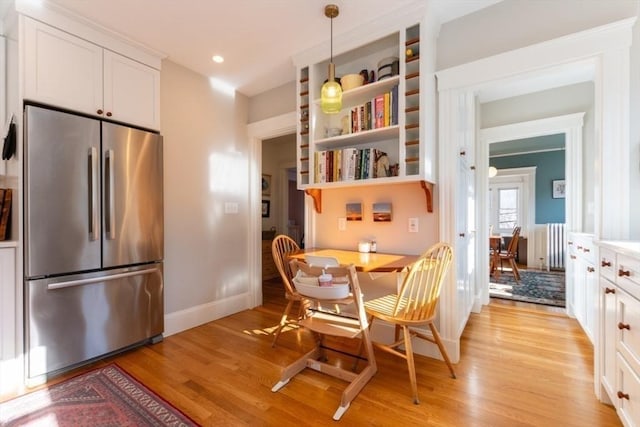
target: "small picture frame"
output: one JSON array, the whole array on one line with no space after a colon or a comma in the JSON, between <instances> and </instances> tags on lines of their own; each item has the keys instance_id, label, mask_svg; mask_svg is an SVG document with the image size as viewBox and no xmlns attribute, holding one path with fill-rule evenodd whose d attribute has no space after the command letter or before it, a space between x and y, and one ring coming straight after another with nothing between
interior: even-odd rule
<instances>
[{"instance_id":1,"label":"small picture frame","mask_svg":"<svg viewBox=\"0 0 640 427\"><path fill-rule=\"evenodd\" d=\"M346 217L347 221L362 221L362 204L360 203L347 203L346 206Z\"/></svg>"},{"instance_id":2,"label":"small picture frame","mask_svg":"<svg viewBox=\"0 0 640 427\"><path fill-rule=\"evenodd\" d=\"M262 200L262 217L265 218L269 217L270 215L270 201L268 200Z\"/></svg>"},{"instance_id":3,"label":"small picture frame","mask_svg":"<svg viewBox=\"0 0 640 427\"><path fill-rule=\"evenodd\" d=\"M269 196L271 193L271 175L266 174L262 174L262 179L261 183L262 195L265 196Z\"/></svg>"},{"instance_id":4,"label":"small picture frame","mask_svg":"<svg viewBox=\"0 0 640 427\"><path fill-rule=\"evenodd\" d=\"M566 187L565 184L565 180L553 180L552 183L552 197L555 199L561 198L565 198Z\"/></svg>"},{"instance_id":5,"label":"small picture frame","mask_svg":"<svg viewBox=\"0 0 640 427\"><path fill-rule=\"evenodd\" d=\"M391 222L392 218L392 207L391 203L374 203L372 208L373 216L373 222Z\"/></svg>"}]
</instances>

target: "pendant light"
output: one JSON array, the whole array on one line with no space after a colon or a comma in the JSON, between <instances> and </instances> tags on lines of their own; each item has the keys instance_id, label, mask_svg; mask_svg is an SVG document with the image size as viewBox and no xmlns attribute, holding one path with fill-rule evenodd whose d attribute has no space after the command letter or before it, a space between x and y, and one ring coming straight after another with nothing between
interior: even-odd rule
<instances>
[{"instance_id":1,"label":"pendant light","mask_svg":"<svg viewBox=\"0 0 640 427\"><path fill-rule=\"evenodd\" d=\"M333 63L333 18L338 16L339 12L338 6L334 4L325 5L325 16L331 19L331 51L330 62L328 68L328 79L321 89L321 107L323 112L327 114L335 114L339 113L342 107L342 89L339 83L335 82L335 66Z\"/></svg>"},{"instance_id":2,"label":"pendant light","mask_svg":"<svg viewBox=\"0 0 640 427\"><path fill-rule=\"evenodd\" d=\"M498 172L497 168L493 166L490 166L489 169L488 176L491 178L496 176Z\"/></svg>"}]
</instances>

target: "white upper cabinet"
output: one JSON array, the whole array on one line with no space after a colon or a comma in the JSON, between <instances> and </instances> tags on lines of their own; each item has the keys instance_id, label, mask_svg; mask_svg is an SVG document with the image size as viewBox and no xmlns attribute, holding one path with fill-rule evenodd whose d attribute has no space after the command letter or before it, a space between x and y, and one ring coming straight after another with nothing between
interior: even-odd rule
<instances>
[{"instance_id":1,"label":"white upper cabinet","mask_svg":"<svg viewBox=\"0 0 640 427\"><path fill-rule=\"evenodd\" d=\"M139 126L152 129L159 129L159 91L160 71L63 31L26 17L24 23L24 68L25 72L24 85L24 99L43 103Z\"/></svg>"},{"instance_id":2,"label":"white upper cabinet","mask_svg":"<svg viewBox=\"0 0 640 427\"><path fill-rule=\"evenodd\" d=\"M104 110L106 116L119 121L136 124L147 128L158 129L160 125L160 102L159 98L160 90L160 72L143 64L112 52L104 50Z\"/></svg>"}]
</instances>

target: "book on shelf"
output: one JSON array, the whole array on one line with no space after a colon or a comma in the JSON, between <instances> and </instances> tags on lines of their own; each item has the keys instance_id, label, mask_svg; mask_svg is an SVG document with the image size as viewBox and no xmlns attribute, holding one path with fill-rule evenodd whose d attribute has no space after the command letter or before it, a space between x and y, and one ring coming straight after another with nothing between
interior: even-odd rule
<instances>
[{"instance_id":1,"label":"book on shelf","mask_svg":"<svg viewBox=\"0 0 640 427\"><path fill-rule=\"evenodd\" d=\"M9 222L11 210L12 194L12 189L5 189L3 192L0 213L0 241L8 239L9 229Z\"/></svg>"}]
</instances>

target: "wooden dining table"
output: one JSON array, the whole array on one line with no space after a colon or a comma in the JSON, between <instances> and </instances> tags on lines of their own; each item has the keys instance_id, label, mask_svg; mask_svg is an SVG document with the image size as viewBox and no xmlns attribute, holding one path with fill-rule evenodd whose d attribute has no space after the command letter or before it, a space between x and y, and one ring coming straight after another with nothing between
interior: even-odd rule
<instances>
[{"instance_id":1,"label":"wooden dining table","mask_svg":"<svg viewBox=\"0 0 640 427\"><path fill-rule=\"evenodd\" d=\"M295 258L304 261L306 255L326 257L331 257L337 259L340 264L353 264L358 272L379 273L396 272L400 272L411 266L419 257L419 255L411 255L380 253L364 253L356 251L348 250L324 248L304 248L289 254L289 258Z\"/></svg>"}]
</instances>

